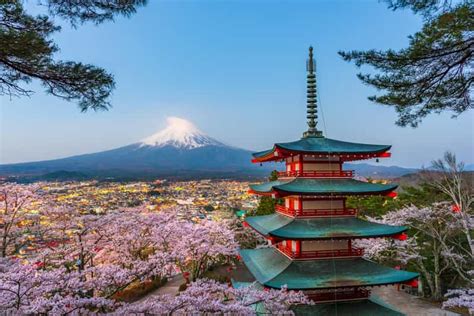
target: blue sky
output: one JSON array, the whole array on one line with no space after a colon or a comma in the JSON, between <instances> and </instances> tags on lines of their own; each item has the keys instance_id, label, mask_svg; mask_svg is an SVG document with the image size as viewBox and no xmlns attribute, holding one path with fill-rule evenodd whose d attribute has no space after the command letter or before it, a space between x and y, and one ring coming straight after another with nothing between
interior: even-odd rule
<instances>
[{"instance_id":1,"label":"blue sky","mask_svg":"<svg viewBox=\"0 0 474 316\"><path fill-rule=\"evenodd\" d=\"M450 113L430 116L416 129L395 126L396 114L393 109L374 104L366 99L376 91L362 84L356 77L358 70L354 65L343 61L337 54L338 50L402 48L408 44L408 35L418 31L423 21L408 11L389 11L385 4L375 1L272 1L268 0L212 1L152 1L130 18L118 18L115 23L107 23L99 26L85 25L74 30L65 25L54 37L61 50L57 58L95 64L103 67L114 74L117 84L112 100L113 108L109 111L81 113L76 105L44 94L37 82L31 86L37 91L31 98L15 98L1 97L0 144L0 163L42 160L98 151L133 143L164 127L166 116L176 116L186 118L210 135L226 143L253 150L267 149L275 142L297 140L305 129L305 63L308 45L314 45L317 63L318 91L325 124L319 123L326 136L343 140L393 145L393 156L382 164L419 167L442 155L445 150L454 151L462 161L473 163L474 115L472 111L452 120ZM36 10L32 0L30 10Z\"/></svg>"}]
</instances>

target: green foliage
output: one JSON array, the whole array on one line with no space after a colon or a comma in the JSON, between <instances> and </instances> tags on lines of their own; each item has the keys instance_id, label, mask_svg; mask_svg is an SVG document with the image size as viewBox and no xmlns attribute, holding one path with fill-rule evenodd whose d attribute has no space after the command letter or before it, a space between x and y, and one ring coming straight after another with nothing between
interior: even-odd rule
<instances>
[{"instance_id":1,"label":"green foliage","mask_svg":"<svg viewBox=\"0 0 474 316\"><path fill-rule=\"evenodd\" d=\"M450 9L451 4L451 0L385 0L390 8L394 10L400 9L407 8L411 9L414 13L421 13L424 17L428 18L432 16L437 13L444 12Z\"/></svg>"},{"instance_id":2,"label":"green foliage","mask_svg":"<svg viewBox=\"0 0 474 316\"><path fill-rule=\"evenodd\" d=\"M267 215L271 214L275 212L275 206L278 201L275 199L269 196L261 196L260 199L258 206L253 215ZM268 178L269 181L276 181L278 178L278 172L275 170L273 170Z\"/></svg>"},{"instance_id":3,"label":"green foliage","mask_svg":"<svg viewBox=\"0 0 474 316\"><path fill-rule=\"evenodd\" d=\"M416 127L421 120L430 113L437 113L448 110L453 112L456 116L474 107L471 101L472 87L474 80L473 62L474 50L474 4L470 1L461 1L454 7L444 1L428 0L388 0L391 9L410 8L415 12L423 14L426 19L422 30L411 36L408 48L397 51L392 50L382 51L373 50L365 51L339 52L345 61L354 61L357 66L368 65L373 67L380 72L374 75L358 73L358 77L365 83L387 93L383 95L369 97L370 100L380 104L394 106L399 116L397 124L403 126L409 125Z\"/></svg>"},{"instance_id":4,"label":"green foliage","mask_svg":"<svg viewBox=\"0 0 474 316\"><path fill-rule=\"evenodd\" d=\"M82 111L106 109L111 106L109 98L115 86L113 76L101 68L92 65L69 61L57 61L52 57L60 50L50 38L53 33L58 32L61 28L53 23L51 16L58 16L66 19L73 25L91 20L97 24L112 19L115 14L129 15L134 12L136 7L145 4L143 0L120 1L116 0L88 0L76 1L58 0L40 1L40 4L45 5L48 9L49 16L45 15L32 16L23 9L23 1L17 0L0 0L0 95L19 96L30 96L33 92L24 86L35 80L39 80L45 88L46 92L57 97L70 101L76 101Z\"/></svg>"},{"instance_id":5,"label":"green foliage","mask_svg":"<svg viewBox=\"0 0 474 316\"><path fill-rule=\"evenodd\" d=\"M213 206L211 205L206 205L205 207L204 205L204 210L207 212L211 212L215 210Z\"/></svg>"},{"instance_id":6,"label":"green foliage","mask_svg":"<svg viewBox=\"0 0 474 316\"><path fill-rule=\"evenodd\" d=\"M58 16L69 21L73 27L86 22L91 22L95 24L99 24L109 20L113 21L115 15L119 14L128 17L136 12L137 8L146 4L147 0L82 0L78 1L64 0L40 0L39 3L46 5L50 13L55 16Z\"/></svg>"},{"instance_id":7,"label":"green foliage","mask_svg":"<svg viewBox=\"0 0 474 316\"><path fill-rule=\"evenodd\" d=\"M268 215L274 213L275 211L276 200L271 197L267 196L261 196L260 199L259 203L256 210L255 209L254 215Z\"/></svg>"},{"instance_id":8,"label":"green foliage","mask_svg":"<svg viewBox=\"0 0 474 316\"><path fill-rule=\"evenodd\" d=\"M398 198L399 204L404 205L408 205L412 204L418 207L426 207L431 205L436 202L439 202L449 200L449 197L438 190L428 183L424 182L417 187L412 186L404 187L402 192L399 194Z\"/></svg>"},{"instance_id":9,"label":"green foliage","mask_svg":"<svg viewBox=\"0 0 474 316\"><path fill-rule=\"evenodd\" d=\"M347 207L357 209L359 216L364 217L371 217L378 218L382 216L388 212L392 211L398 208L400 204L397 200L381 196L360 197L356 196L351 196L353 197L348 197L346 203Z\"/></svg>"},{"instance_id":10,"label":"green foliage","mask_svg":"<svg viewBox=\"0 0 474 316\"><path fill-rule=\"evenodd\" d=\"M417 186L410 186L402 187L398 196L394 199L381 196L360 197L356 196L348 197L346 202L348 208L356 208L360 217L370 217L379 218L387 213L401 208L405 206L414 205L418 207L427 207L434 203L449 200L449 197L438 190L428 183L424 182Z\"/></svg>"},{"instance_id":11,"label":"green foliage","mask_svg":"<svg viewBox=\"0 0 474 316\"><path fill-rule=\"evenodd\" d=\"M278 172L277 170L273 170L270 175L268 179L270 180L268 181L276 181L278 178Z\"/></svg>"}]
</instances>

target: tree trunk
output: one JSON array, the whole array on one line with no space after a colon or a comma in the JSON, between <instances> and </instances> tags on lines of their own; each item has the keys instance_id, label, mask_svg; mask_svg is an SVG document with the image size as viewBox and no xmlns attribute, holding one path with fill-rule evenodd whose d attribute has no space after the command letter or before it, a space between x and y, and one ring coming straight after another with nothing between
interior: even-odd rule
<instances>
[{"instance_id":1,"label":"tree trunk","mask_svg":"<svg viewBox=\"0 0 474 316\"><path fill-rule=\"evenodd\" d=\"M440 264L440 257L439 246L437 242L435 240L433 249L434 255L434 291L432 294L432 298L437 301L440 301L442 298L442 294Z\"/></svg>"},{"instance_id":2,"label":"tree trunk","mask_svg":"<svg viewBox=\"0 0 474 316\"><path fill-rule=\"evenodd\" d=\"M431 295L435 292L435 288L431 274L429 273L424 264L422 259L419 259L418 261L418 265L428 285L429 290Z\"/></svg>"}]
</instances>

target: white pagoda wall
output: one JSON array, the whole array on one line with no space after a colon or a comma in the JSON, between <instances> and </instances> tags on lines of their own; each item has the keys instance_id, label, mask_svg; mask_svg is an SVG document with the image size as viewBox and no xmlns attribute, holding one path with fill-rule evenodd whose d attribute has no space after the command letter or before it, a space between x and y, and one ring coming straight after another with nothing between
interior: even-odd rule
<instances>
[{"instance_id":1,"label":"white pagoda wall","mask_svg":"<svg viewBox=\"0 0 474 316\"><path fill-rule=\"evenodd\" d=\"M303 163L303 170L306 171L338 171L340 170L340 166L339 163L305 163L307 162Z\"/></svg>"},{"instance_id":2,"label":"white pagoda wall","mask_svg":"<svg viewBox=\"0 0 474 316\"><path fill-rule=\"evenodd\" d=\"M333 201L327 200L311 200L307 201L303 200L303 210L321 209L324 210L337 209L341 209L345 206L343 200L331 200Z\"/></svg>"},{"instance_id":3,"label":"white pagoda wall","mask_svg":"<svg viewBox=\"0 0 474 316\"><path fill-rule=\"evenodd\" d=\"M328 250L348 249L349 245L347 240L325 240L321 241L302 241L301 245L301 249L303 252L306 251Z\"/></svg>"}]
</instances>

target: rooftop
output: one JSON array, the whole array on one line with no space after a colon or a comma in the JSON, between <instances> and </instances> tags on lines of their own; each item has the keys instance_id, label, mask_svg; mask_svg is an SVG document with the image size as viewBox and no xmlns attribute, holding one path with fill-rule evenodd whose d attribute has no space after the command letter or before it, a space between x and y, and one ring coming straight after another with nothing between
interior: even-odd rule
<instances>
[{"instance_id":1,"label":"rooftop","mask_svg":"<svg viewBox=\"0 0 474 316\"><path fill-rule=\"evenodd\" d=\"M261 249L241 250L240 254L246 266L254 276L258 282L265 286L272 288L281 288L284 284L290 289L297 290L324 289L348 287L360 287L393 284L406 282L418 277L417 273L410 272L389 268L368 260L361 258L335 259L300 261L293 261L282 254L277 250L273 248L259 248Z\"/></svg>"},{"instance_id":2,"label":"rooftop","mask_svg":"<svg viewBox=\"0 0 474 316\"><path fill-rule=\"evenodd\" d=\"M253 193L262 194L267 194L278 193L282 195L300 194L315 195L331 195L337 193L337 194L352 195L382 195L387 194L396 189L398 185L372 183L360 181L353 179L346 179L342 178L334 179L321 179L299 178L295 178L293 179L272 181L260 184L251 184L250 188Z\"/></svg>"},{"instance_id":3,"label":"rooftop","mask_svg":"<svg viewBox=\"0 0 474 316\"><path fill-rule=\"evenodd\" d=\"M347 155L372 154L376 156L391 149L391 145L381 145L369 144L355 143L336 140L323 137L307 137L296 141L283 143L276 143L273 148L265 151L258 152L253 154L255 161L268 161L281 159L286 155L275 156L275 152L279 151L295 153L316 154L328 154Z\"/></svg>"},{"instance_id":4,"label":"rooftop","mask_svg":"<svg viewBox=\"0 0 474 316\"><path fill-rule=\"evenodd\" d=\"M256 230L263 235L267 235L285 239L318 239L357 238L383 237L395 235L404 232L408 228L404 226L392 226L370 222L354 217L324 218L293 218L276 213L269 215L250 217L246 218L247 223Z\"/></svg>"}]
</instances>

